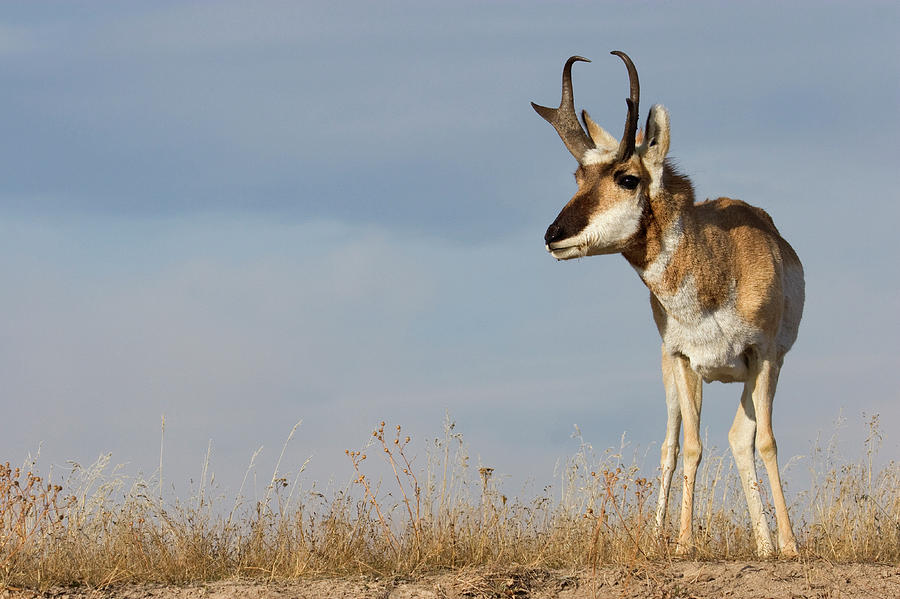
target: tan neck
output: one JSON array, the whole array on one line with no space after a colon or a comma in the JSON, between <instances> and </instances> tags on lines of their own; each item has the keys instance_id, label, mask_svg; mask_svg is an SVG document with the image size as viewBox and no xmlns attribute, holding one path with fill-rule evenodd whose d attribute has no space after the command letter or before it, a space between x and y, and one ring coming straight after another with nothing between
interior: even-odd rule
<instances>
[{"instance_id":1,"label":"tan neck","mask_svg":"<svg viewBox=\"0 0 900 599\"><path fill-rule=\"evenodd\" d=\"M649 200L643 215L641 227L634 244L624 251L623 255L642 277L647 285L652 289L655 270L665 265L666 254L674 251L673 243L684 243L684 236L689 236L693 228L690 208L694 202L694 192L690 180L676 171L666 163L663 176L663 192L653 199ZM645 273L650 275L650 281L645 277ZM672 238L677 231L677 236Z\"/></svg>"}]
</instances>

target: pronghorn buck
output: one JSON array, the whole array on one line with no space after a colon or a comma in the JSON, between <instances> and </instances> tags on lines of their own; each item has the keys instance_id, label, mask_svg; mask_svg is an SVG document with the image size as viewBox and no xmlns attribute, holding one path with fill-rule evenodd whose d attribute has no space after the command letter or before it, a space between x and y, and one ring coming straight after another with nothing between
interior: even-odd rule
<instances>
[{"instance_id":1,"label":"pronghorn buck","mask_svg":"<svg viewBox=\"0 0 900 599\"><path fill-rule=\"evenodd\" d=\"M563 68L561 104L558 109L531 104L540 116L552 124L579 165L575 174L578 190L549 227L545 236L546 248L556 259L565 260L591 255L621 253L649 288L653 316L662 339L662 369L668 416L661 456L661 477L656 519L659 534L664 530L670 486L679 449L679 427L684 423L684 485L677 553L691 551L694 483L702 449L699 433L703 381L744 382L743 395L728 436L746 497L759 555L772 556L775 549L763 511L754 455L758 448L771 484L781 556L796 556L797 550L783 493L772 426L772 402L784 357L796 339L804 302L804 274L798 257L764 210L727 197L695 204L692 183L666 160L670 142L669 112L661 105L651 107L643 136L638 135L639 81L635 67L625 52L613 51L626 63L630 84L625 130L620 142L582 112L586 133L574 112L571 73L573 62L590 60L573 55Z\"/></svg>"}]
</instances>

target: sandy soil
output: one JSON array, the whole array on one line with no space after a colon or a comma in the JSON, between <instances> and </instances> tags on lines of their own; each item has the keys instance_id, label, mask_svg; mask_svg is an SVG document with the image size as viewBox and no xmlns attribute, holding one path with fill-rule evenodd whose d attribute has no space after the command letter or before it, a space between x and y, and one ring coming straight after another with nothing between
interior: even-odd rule
<instances>
[{"instance_id":1,"label":"sandy soil","mask_svg":"<svg viewBox=\"0 0 900 599\"><path fill-rule=\"evenodd\" d=\"M595 572L570 573L515 569L504 572L462 571L421 577L417 579L321 578L290 582L227 581L178 587L155 585L130 585L99 589L57 588L42 593L8 589L0 593L2 599L31 599L39 597L58 599L217 599L236 598L259 599L433 599L496 598L500 599L607 598L701 599L731 597L770 599L793 598L831 599L835 598L900 599L900 565L804 563L792 562L677 562L670 564L645 564L635 568L605 567Z\"/></svg>"}]
</instances>

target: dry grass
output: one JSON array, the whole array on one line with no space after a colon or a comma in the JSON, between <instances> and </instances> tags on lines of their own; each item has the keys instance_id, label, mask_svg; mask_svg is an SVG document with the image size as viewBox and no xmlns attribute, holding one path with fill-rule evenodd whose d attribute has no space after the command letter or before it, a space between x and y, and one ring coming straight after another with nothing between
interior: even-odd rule
<instances>
[{"instance_id":1,"label":"dry grass","mask_svg":"<svg viewBox=\"0 0 900 599\"><path fill-rule=\"evenodd\" d=\"M300 471L287 478L276 469L264 498L253 505L243 505L239 495L230 509L211 500L204 488L205 471L196 497L186 502L161 500L161 480L133 481L109 466L109 456L87 468L75 467L63 484L44 482L34 471L0 466L0 586L37 588L73 584L100 587L123 582L181 583L229 578L288 579L327 574L415 575L459 568L593 569L610 563L630 565L670 559L672 529L658 539L652 524L656 482L643 477L637 460L613 450L599 453L582 441L578 453L560 467L558 487L525 501L503 496L491 468L471 466L461 437L448 419L443 437L428 444L426 466L414 468L410 436L381 422L364 450L346 452L355 477L346 487L327 496L297 490ZM799 494L791 509L803 557L841 561L900 561L900 469L894 461L879 470L873 466L881 440L878 418L873 417L862 462L846 462L832 441L815 447L809 461L813 491ZM705 459L698 480L695 528L698 558L733 559L751 558L754 547L743 497L730 455L721 453ZM673 493L670 522L676 520L677 488Z\"/></svg>"}]
</instances>

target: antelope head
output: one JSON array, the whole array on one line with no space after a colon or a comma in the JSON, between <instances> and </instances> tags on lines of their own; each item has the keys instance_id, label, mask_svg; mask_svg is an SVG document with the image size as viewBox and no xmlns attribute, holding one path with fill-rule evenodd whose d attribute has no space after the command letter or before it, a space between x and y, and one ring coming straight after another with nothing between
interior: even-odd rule
<instances>
[{"instance_id":1,"label":"antelope head","mask_svg":"<svg viewBox=\"0 0 900 599\"><path fill-rule=\"evenodd\" d=\"M575 173L578 190L549 227L545 235L546 248L554 257L561 260L601 254L618 253L628 249L641 227L641 221L649 200L661 191L663 165L669 144L669 123L666 109L658 105L651 109L647 122L646 133L641 144L637 146L637 126L640 90L637 72L630 58L624 52L614 51L625 63L630 81L630 96L627 100L627 116L623 135L620 142L594 122L585 110L582 115L587 132L582 127L575 113L572 88L571 69L574 62L590 60L579 56L570 57L564 65L562 80L562 96L558 109L531 104L537 113L554 127L579 165Z\"/></svg>"}]
</instances>

